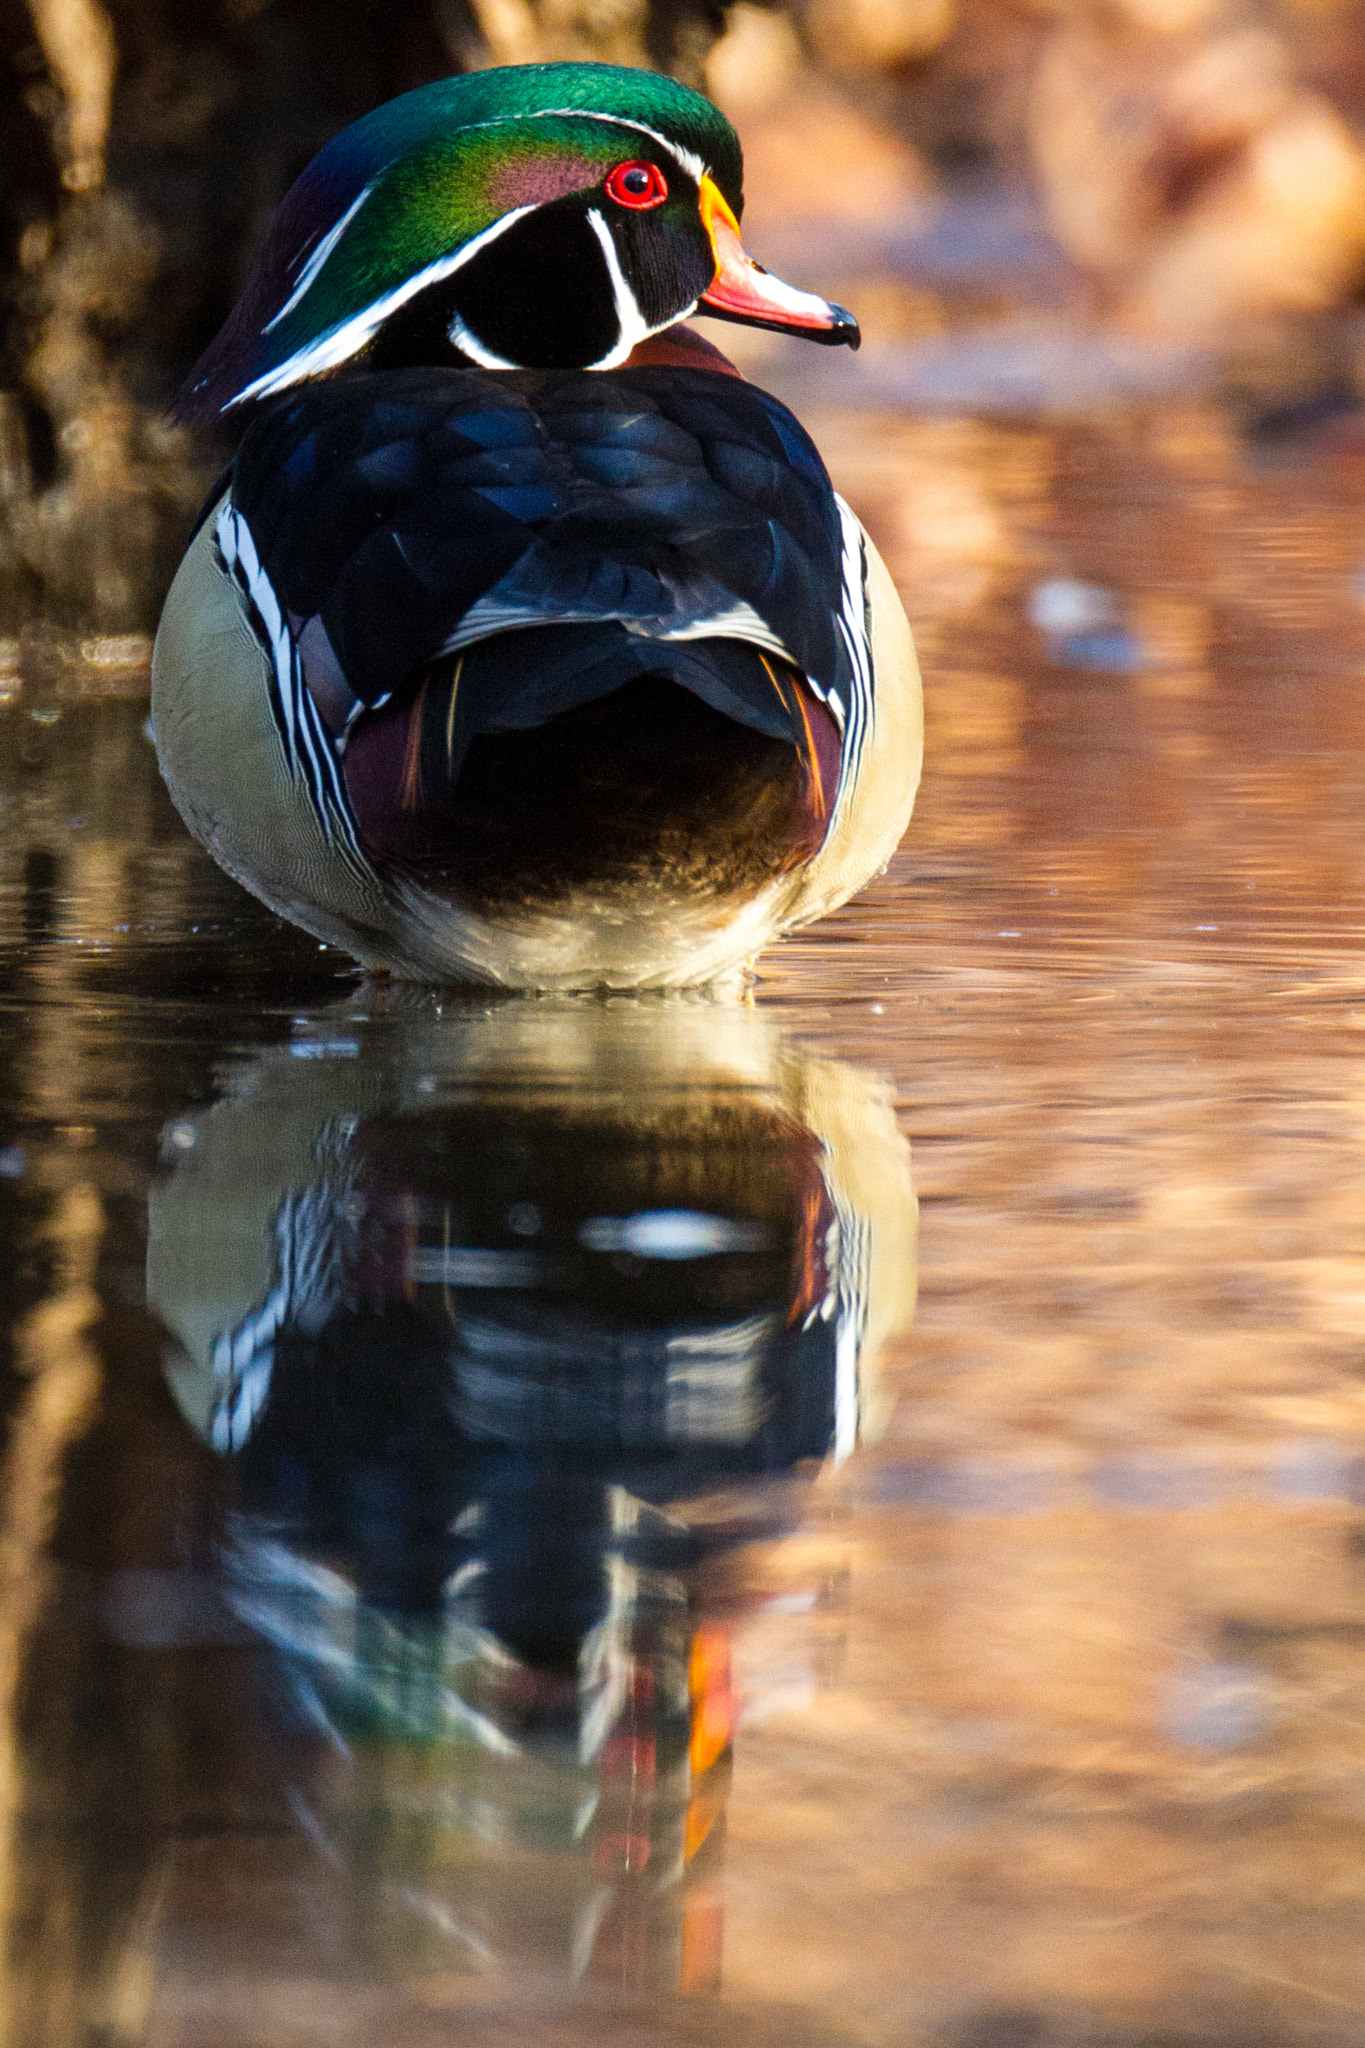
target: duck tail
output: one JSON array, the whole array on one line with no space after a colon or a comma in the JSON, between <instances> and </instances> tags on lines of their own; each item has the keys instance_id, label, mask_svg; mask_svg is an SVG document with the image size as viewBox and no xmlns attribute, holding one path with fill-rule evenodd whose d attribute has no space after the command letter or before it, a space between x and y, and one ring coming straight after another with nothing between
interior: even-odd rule
<instances>
[{"instance_id":1,"label":"duck tail","mask_svg":"<svg viewBox=\"0 0 1365 2048\"><path fill-rule=\"evenodd\" d=\"M809 857L827 832L839 770L841 735L832 715L798 669L748 642L719 636L680 642L649 640L616 622L509 630L438 659L412 687L355 721L346 741L346 777L364 840L375 851L423 862L444 858L451 824L480 799L467 775L476 743L492 742L501 759L508 736L554 728L574 756L604 815L622 815L643 803L642 780L658 786L661 807L673 787L706 786L706 760L715 762L716 794L740 757L758 759L767 744L771 786L786 788L783 863ZM510 804L529 800L515 782L504 792ZM636 686L658 688L645 713ZM613 717L610 698L622 704L622 723Z\"/></svg>"}]
</instances>

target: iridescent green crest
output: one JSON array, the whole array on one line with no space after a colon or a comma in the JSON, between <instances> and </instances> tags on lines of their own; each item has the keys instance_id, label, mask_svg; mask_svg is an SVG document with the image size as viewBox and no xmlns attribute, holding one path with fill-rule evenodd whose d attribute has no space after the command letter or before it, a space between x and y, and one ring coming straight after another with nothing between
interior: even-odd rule
<instances>
[{"instance_id":1,"label":"iridescent green crest","mask_svg":"<svg viewBox=\"0 0 1365 2048\"><path fill-rule=\"evenodd\" d=\"M740 145L727 119L702 95L655 73L604 65L558 64L495 69L433 83L380 107L334 138L298 179L278 210L235 310L192 374L180 401L182 417L206 420L241 400L264 397L353 358L400 306L470 261L508 223L572 193L591 190L623 158L661 153L691 190L709 173L737 215L742 204Z\"/></svg>"}]
</instances>

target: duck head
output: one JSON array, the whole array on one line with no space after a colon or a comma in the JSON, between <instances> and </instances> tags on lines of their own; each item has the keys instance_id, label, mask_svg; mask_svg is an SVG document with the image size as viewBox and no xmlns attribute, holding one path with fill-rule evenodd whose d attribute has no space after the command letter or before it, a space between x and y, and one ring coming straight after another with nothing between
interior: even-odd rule
<instances>
[{"instance_id":1,"label":"duck head","mask_svg":"<svg viewBox=\"0 0 1365 2048\"><path fill-rule=\"evenodd\" d=\"M296 181L278 211L237 306L191 375L178 403L181 418L201 422L337 369L469 361L491 369L614 368L642 342L695 311L832 343L858 344L858 324L843 308L781 282L748 256L740 238L742 160L737 136L721 112L702 96L658 74L605 65L551 64L490 70L425 86L375 110L335 138Z\"/></svg>"}]
</instances>

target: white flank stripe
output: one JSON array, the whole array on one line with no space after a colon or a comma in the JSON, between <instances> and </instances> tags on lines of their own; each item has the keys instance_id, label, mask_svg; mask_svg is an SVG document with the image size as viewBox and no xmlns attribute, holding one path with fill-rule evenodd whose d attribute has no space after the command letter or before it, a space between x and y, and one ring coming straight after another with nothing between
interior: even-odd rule
<instances>
[{"instance_id":1,"label":"white flank stripe","mask_svg":"<svg viewBox=\"0 0 1365 2048\"><path fill-rule=\"evenodd\" d=\"M831 831L856 783L864 747L875 721L874 682L866 593L866 561L861 529L856 518L842 498L835 494L842 535L842 575L841 608L836 620L849 662L850 701L846 711L836 692L829 692L829 703L842 724L845 737Z\"/></svg>"},{"instance_id":2,"label":"white flank stripe","mask_svg":"<svg viewBox=\"0 0 1365 2048\"><path fill-rule=\"evenodd\" d=\"M304 676L301 658L269 579L261 565L248 524L229 499L219 516L215 531L223 561L255 612L262 632L269 638L269 655L275 676L280 738L290 779L303 789L328 840L359 879L370 884L377 879L362 850L336 751Z\"/></svg>"},{"instance_id":3,"label":"white flank stripe","mask_svg":"<svg viewBox=\"0 0 1365 2048\"><path fill-rule=\"evenodd\" d=\"M290 681L292 642L272 585L262 569L248 524L229 500L219 515L215 535L228 568L238 570L270 640L270 649L285 726L284 742L291 769L297 767L294 709Z\"/></svg>"}]
</instances>

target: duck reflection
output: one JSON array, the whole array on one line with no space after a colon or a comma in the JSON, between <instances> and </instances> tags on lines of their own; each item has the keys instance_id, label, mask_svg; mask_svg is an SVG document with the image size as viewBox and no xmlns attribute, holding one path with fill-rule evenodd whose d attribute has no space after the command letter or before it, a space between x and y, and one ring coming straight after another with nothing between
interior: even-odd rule
<instances>
[{"instance_id":1,"label":"duck reflection","mask_svg":"<svg viewBox=\"0 0 1365 2048\"><path fill-rule=\"evenodd\" d=\"M468 1011L415 996L379 996L297 1025L293 1041L235 1072L222 1102L167 1132L173 1166L151 1198L148 1297L177 1341L167 1371L181 1411L232 1470L222 1570L228 1608L273 1649L277 1692L305 1763L293 1799L305 1827L368 1893L367 1936L405 1976L531 1964L645 1989L703 1991L718 1981L720 1920L714 1883L735 1717L731 1638L759 1597L746 1586L745 1547L796 1528L815 1474L879 1425L878 1345L910 1315L915 1220L906 1148L882 1089L864 1073L798 1052L759 1013L696 1002L518 1003Z\"/></svg>"}]
</instances>

